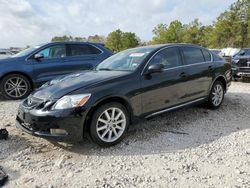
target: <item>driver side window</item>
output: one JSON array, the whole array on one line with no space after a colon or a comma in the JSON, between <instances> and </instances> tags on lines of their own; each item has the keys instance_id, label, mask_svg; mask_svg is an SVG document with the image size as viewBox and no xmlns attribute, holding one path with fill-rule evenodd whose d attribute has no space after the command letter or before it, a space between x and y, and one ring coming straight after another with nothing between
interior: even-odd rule
<instances>
[{"instance_id":1,"label":"driver side window","mask_svg":"<svg viewBox=\"0 0 250 188\"><path fill-rule=\"evenodd\" d=\"M45 49L39 52L39 54L43 54L44 56L44 58L61 58L66 56L66 52L65 45L54 45L56 46L52 46Z\"/></svg>"},{"instance_id":2,"label":"driver side window","mask_svg":"<svg viewBox=\"0 0 250 188\"><path fill-rule=\"evenodd\" d=\"M156 54L153 58L150 63L150 65L155 64L163 64L165 69L180 66L180 60L178 48L174 47L170 47L172 48L167 48L162 50Z\"/></svg>"}]
</instances>

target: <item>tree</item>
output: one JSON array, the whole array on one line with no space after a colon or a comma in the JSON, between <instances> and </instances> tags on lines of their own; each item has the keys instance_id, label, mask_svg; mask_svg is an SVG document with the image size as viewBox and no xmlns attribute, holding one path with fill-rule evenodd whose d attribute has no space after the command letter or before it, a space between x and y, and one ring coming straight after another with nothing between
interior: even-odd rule
<instances>
[{"instance_id":1,"label":"tree","mask_svg":"<svg viewBox=\"0 0 250 188\"><path fill-rule=\"evenodd\" d=\"M215 22L211 25L204 25L197 19L188 24L183 24L177 20L170 23L169 26L165 24L160 24L155 27L153 31L153 38L151 43L156 44L160 43L179 42L191 43L201 45L205 47L215 48L236 47L250 47L250 0L238 0L237 2L233 3L229 9L219 15Z\"/></svg>"},{"instance_id":2,"label":"tree","mask_svg":"<svg viewBox=\"0 0 250 188\"><path fill-rule=\"evenodd\" d=\"M135 33L129 32L125 32L124 34L123 32L122 39L122 49L124 50L126 49L135 47L139 45L139 43L140 39L137 37Z\"/></svg>"},{"instance_id":3,"label":"tree","mask_svg":"<svg viewBox=\"0 0 250 188\"><path fill-rule=\"evenodd\" d=\"M203 35L202 23L200 23L198 19L196 19L189 24L184 26L183 41L183 42L188 43L196 44L201 45L201 43Z\"/></svg>"},{"instance_id":4,"label":"tree","mask_svg":"<svg viewBox=\"0 0 250 188\"><path fill-rule=\"evenodd\" d=\"M64 42L71 41L86 42L87 41L86 38L82 37L74 37L65 35L63 36L57 36L53 37L51 41L54 42Z\"/></svg>"},{"instance_id":5,"label":"tree","mask_svg":"<svg viewBox=\"0 0 250 188\"><path fill-rule=\"evenodd\" d=\"M107 38L106 45L106 47L115 52L118 52L122 50L122 31L118 29L119 30L114 31L110 33L109 34Z\"/></svg>"},{"instance_id":6,"label":"tree","mask_svg":"<svg viewBox=\"0 0 250 188\"><path fill-rule=\"evenodd\" d=\"M250 45L250 38L249 34L250 32L249 27L250 21L250 0L238 0L237 2L231 5L230 9L220 14L220 16L219 16L214 24L215 29L214 32L214 38L213 40L216 44L216 46L221 47L227 47L231 46L236 47L246 47Z\"/></svg>"},{"instance_id":7,"label":"tree","mask_svg":"<svg viewBox=\"0 0 250 188\"><path fill-rule=\"evenodd\" d=\"M171 22L169 26L168 26L165 24L159 24L155 29L154 27L153 33L155 36L153 37L152 44L167 43L175 43L182 42L183 40L183 26L181 22L177 20L176 20L172 22Z\"/></svg>"},{"instance_id":8,"label":"tree","mask_svg":"<svg viewBox=\"0 0 250 188\"><path fill-rule=\"evenodd\" d=\"M127 32L123 32L119 29L110 33L109 34L106 41L106 47L115 52L119 52L119 51L138 46L139 44L140 39L134 34L136 33Z\"/></svg>"},{"instance_id":9,"label":"tree","mask_svg":"<svg viewBox=\"0 0 250 188\"><path fill-rule=\"evenodd\" d=\"M106 42L106 38L103 36L95 35L93 36L89 36L88 38L88 42L100 43L104 44Z\"/></svg>"},{"instance_id":10,"label":"tree","mask_svg":"<svg viewBox=\"0 0 250 188\"><path fill-rule=\"evenodd\" d=\"M88 40L84 37L76 37L75 36L74 41L81 42L86 42Z\"/></svg>"},{"instance_id":11,"label":"tree","mask_svg":"<svg viewBox=\"0 0 250 188\"><path fill-rule=\"evenodd\" d=\"M73 37L71 36L63 35L65 36L57 36L53 37L51 41L54 42L62 42L69 41L73 41Z\"/></svg>"}]
</instances>

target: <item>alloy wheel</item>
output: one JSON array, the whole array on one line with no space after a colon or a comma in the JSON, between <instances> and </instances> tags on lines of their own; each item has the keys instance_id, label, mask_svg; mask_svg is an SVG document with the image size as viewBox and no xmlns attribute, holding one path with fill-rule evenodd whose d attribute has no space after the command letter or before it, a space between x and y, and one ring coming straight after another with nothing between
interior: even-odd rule
<instances>
[{"instance_id":1,"label":"alloy wheel","mask_svg":"<svg viewBox=\"0 0 250 188\"><path fill-rule=\"evenodd\" d=\"M4 87L6 94L13 98L19 98L25 95L28 91L28 85L27 83L23 78L19 77L12 77L10 78L5 82Z\"/></svg>"},{"instance_id":2,"label":"alloy wheel","mask_svg":"<svg viewBox=\"0 0 250 188\"><path fill-rule=\"evenodd\" d=\"M221 103L222 102L224 93L222 85L218 84L214 86L212 93L212 102L214 106L219 106Z\"/></svg>"},{"instance_id":3,"label":"alloy wheel","mask_svg":"<svg viewBox=\"0 0 250 188\"><path fill-rule=\"evenodd\" d=\"M121 137L125 130L126 126L126 118L124 113L121 109L114 107L106 110L100 115L97 121L96 128L97 134L100 139L105 142L113 142L117 140Z\"/></svg>"}]
</instances>

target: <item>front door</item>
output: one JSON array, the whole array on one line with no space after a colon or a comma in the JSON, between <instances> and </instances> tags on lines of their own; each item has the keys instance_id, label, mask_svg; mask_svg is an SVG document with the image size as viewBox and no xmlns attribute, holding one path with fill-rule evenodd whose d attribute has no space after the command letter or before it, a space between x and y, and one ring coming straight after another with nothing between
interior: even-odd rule
<instances>
[{"instance_id":1,"label":"front door","mask_svg":"<svg viewBox=\"0 0 250 188\"><path fill-rule=\"evenodd\" d=\"M141 80L142 93L141 97L142 101L142 110L144 114L150 113L164 109L178 104L177 96L179 95L179 88L181 83L182 77L182 62L180 56L179 49L176 47L167 47L169 48L162 49L154 55L145 70L145 72L150 65L155 64L164 64L164 71L160 73L156 73L149 75L142 75Z\"/></svg>"},{"instance_id":2,"label":"front door","mask_svg":"<svg viewBox=\"0 0 250 188\"><path fill-rule=\"evenodd\" d=\"M66 48L64 44L59 44L61 45L54 45L47 47L36 53L36 54L40 54L43 55L43 58L37 59L34 58L34 56L29 59L30 62L32 62L33 68L33 76L35 81L37 85L38 86L45 82L53 79L56 77L67 73L67 68L66 70L64 66L63 68L63 62L66 56Z\"/></svg>"}]
</instances>

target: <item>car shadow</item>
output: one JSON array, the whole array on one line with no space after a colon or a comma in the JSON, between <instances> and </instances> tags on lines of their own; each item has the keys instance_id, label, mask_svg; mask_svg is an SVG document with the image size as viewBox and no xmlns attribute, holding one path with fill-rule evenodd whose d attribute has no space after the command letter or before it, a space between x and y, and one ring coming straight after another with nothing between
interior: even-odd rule
<instances>
[{"instance_id":1,"label":"car shadow","mask_svg":"<svg viewBox=\"0 0 250 188\"><path fill-rule=\"evenodd\" d=\"M214 142L222 137L229 135L235 132L250 128L249 121L250 115L249 111L250 101L250 95L247 93L229 93L225 97L223 105L217 110L210 110L201 106L188 107L178 110L166 113L147 120L143 120L136 124L131 126L124 140L118 145L108 148L102 148L93 143L89 139L85 139L79 143L70 144L51 142L54 146L67 152L83 155L96 156L107 156L144 155L156 154L174 152L197 147ZM35 150L40 150L48 145L45 140L28 135L16 134L12 134L8 142L16 142L11 144L11 148L6 144L3 143L6 141L0 141L1 151L3 147L8 147L6 154L0 153L0 159L5 158L13 153L24 150L28 147ZM49 152L49 146L47 150L42 149L42 152Z\"/></svg>"},{"instance_id":2,"label":"car shadow","mask_svg":"<svg viewBox=\"0 0 250 188\"><path fill-rule=\"evenodd\" d=\"M90 141L86 139L80 143L74 144L69 147L64 147L59 144L56 145L71 152L86 155L104 156L111 155L117 156L130 155L144 155L164 153L177 151L199 147L199 146L213 142L223 137L238 131L250 128L249 121L249 112L250 98L249 94L237 93L228 93L225 97L224 102L220 109L216 110L210 110L199 106L189 107L164 114L153 118L149 120L144 120L131 127L123 142L115 146L108 148L102 148L94 144Z\"/></svg>"}]
</instances>

